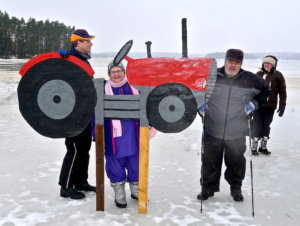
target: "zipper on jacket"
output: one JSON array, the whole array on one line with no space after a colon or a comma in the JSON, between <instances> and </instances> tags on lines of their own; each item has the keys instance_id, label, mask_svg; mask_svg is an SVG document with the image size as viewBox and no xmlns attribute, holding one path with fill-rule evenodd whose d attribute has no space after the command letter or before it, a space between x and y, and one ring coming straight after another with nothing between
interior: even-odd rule
<instances>
[{"instance_id":1,"label":"zipper on jacket","mask_svg":"<svg viewBox=\"0 0 300 226\"><path fill-rule=\"evenodd\" d=\"M224 129L223 136L223 141L225 137L225 135L227 124L227 120L229 107L231 92L232 86L232 82L231 80L230 90L229 88L228 98L226 110L225 119Z\"/></svg>"}]
</instances>

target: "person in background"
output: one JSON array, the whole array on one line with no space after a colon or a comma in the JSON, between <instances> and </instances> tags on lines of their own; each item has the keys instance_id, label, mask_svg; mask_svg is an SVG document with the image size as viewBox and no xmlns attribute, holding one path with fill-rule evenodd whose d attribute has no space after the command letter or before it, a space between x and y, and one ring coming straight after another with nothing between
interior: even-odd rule
<instances>
[{"instance_id":1,"label":"person in background","mask_svg":"<svg viewBox=\"0 0 300 226\"><path fill-rule=\"evenodd\" d=\"M246 149L246 136L248 129L248 116L256 109L258 109L266 103L269 92L269 88L266 81L254 74L241 68L243 60L243 52L238 49L229 49L226 53L225 64L222 68L218 68L217 74L217 78L213 93L207 104L204 104L199 107L199 114L204 117L204 134L203 138L204 146L204 152L202 156L201 178L200 183L202 186L202 191L197 197L198 200L206 200L210 197L214 196L214 193L219 191L222 163L224 158L226 168L225 173L225 178L230 185L231 197L238 202L244 199L241 188L243 180L245 176L246 164L246 160L244 156Z\"/></svg>"},{"instance_id":2,"label":"person in background","mask_svg":"<svg viewBox=\"0 0 300 226\"><path fill-rule=\"evenodd\" d=\"M76 199L80 199L85 198L85 194L81 191L91 192L96 192L96 187L89 184L88 180L89 153L90 149L92 140L91 127L90 123L80 134L74 137L66 138L65 141L67 152L64 158L60 174L59 180L59 184L61 187L60 192L60 196L66 198ZM86 63L90 65L88 61L91 57L90 56L91 48L93 44L91 40L96 37L89 35L87 31L83 29L78 29L73 32L71 38L71 42L72 46L69 52L65 50L59 50L61 57L65 58L69 55L73 55Z\"/></svg>"},{"instance_id":3,"label":"person in background","mask_svg":"<svg viewBox=\"0 0 300 226\"><path fill-rule=\"evenodd\" d=\"M115 203L118 208L125 208L127 207L125 187L126 180L129 184L132 199L138 199L139 164L139 120L120 120L104 119L105 143L105 151L106 165L105 165L107 176L110 180L110 182L115 194ZM122 63L116 66L112 62L108 64L108 70L109 80L106 81L105 86L105 95L139 95L139 91L130 85L127 79L125 69ZM150 130L150 138L154 136L157 131L152 127Z\"/></svg>"},{"instance_id":4,"label":"person in background","mask_svg":"<svg viewBox=\"0 0 300 226\"><path fill-rule=\"evenodd\" d=\"M270 55L263 57L261 70L257 72L257 75L261 77L267 81L271 88L271 91L266 106L263 107L254 112L253 116L252 127L253 140L251 149L253 155L258 155L259 152L269 156L271 153L267 148L267 142L269 138L270 132L270 126L273 120L274 113L277 108L278 98L279 96L279 107L277 111L279 117L282 117L284 113L286 105L286 100L287 96L285 79L280 71L276 70L278 60L275 56ZM260 145L258 150L258 144L260 141Z\"/></svg>"}]
</instances>

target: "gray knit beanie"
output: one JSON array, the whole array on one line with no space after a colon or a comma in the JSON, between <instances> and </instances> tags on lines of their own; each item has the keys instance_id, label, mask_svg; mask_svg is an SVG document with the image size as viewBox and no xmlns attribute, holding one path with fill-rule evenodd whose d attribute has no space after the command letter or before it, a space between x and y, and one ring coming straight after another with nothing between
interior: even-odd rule
<instances>
[{"instance_id":1,"label":"gray knit beanie","mask_svg":"<svg viewBox=\"0 0 300 226\"><path fill-rule=\"evenodd\" d=\"M121 63L117 64L119 65L114 65L113 62L110 62L108 65L108 75L110 75L110 72L112 68L116 67L120 67L124 72L125 73L126 72L125 69L124 65Z\"/></svg>"}]
</instances>

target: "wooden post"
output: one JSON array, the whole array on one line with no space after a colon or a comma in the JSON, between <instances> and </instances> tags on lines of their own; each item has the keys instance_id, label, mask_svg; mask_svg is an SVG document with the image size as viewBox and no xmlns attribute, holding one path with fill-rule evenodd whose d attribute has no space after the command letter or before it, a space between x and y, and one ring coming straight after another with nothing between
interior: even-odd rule
<instances>
[{"instance_id":1,"label":"wooden post","mask_svg":"<svg viewBox=\"0 0 300 226\"><path fill-rule=\"evenodd\" d=\"M147 99L150 92L150 87L139 87L140 95L140 130L139 153L139 190L138 209L138 213L142 213L145 214L147 213L148 199L148 182L149 160L149 122L147 118L146 109Z\"/></svg>"},{"instance_id":2,"label":"wooden post","mask_svg":"<svg viewBox=\"0 0 300 226\"><path fill-rule=\"evenodd\" d=\"M105 207L104 201L104 197L105 191L104 193L105 184L104 171L105 173L104 162L104 119L103 112L104 106L103 108L104 90L104 79L95 79L94 82L96 88L97 94L97 104L95 110L95 122L96 150L96 156L95 154L96 162L96 211L104 211L104 205Z\"/></svg>"},{"instance_id":3,"label":"wooden post","mask_svg":"<svg viewBox=\"0 0 300 226\"><path fill-rule=\"evenodd\" d=\"M104 174L105 169L104 166L104 125L96 125L95 129L96 139L96 210L99 211L104 211L104 205L105 207L104 200L104 196L105 192L104 188L105 186L104 181L105 183Z\"/></svg>"},{"instance_id":4,"label":"wooden post","mask_svg":"<svg viewBox=\"0 0 300 226\"><path fill-rule=\"evenodd\" d=\"M140 141L139 146L140 150L139 155L139 189L138 208L138 213L147 213L148 192L148 178L149 158L149 130L148 126L146 127L140 127Z\"/></svg>"}]
</instances>

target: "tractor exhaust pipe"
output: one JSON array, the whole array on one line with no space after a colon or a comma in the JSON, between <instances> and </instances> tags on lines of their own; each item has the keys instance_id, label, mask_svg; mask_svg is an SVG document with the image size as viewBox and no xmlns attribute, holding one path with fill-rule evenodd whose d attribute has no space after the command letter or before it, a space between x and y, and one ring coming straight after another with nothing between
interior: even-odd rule
<instances>
[{"instance_id":1,"label":"tractor exhaust pipe","mask_svg":"<svg viewBox=\"0 0 300 226\"><path fill-rule=\"evenodd\" d=\"M182 58L188 58L187 40L187 28L186 23L187 19L186 18L182 18Z\"/></svg>"},{"instance_id":2,"label":"tractor exhaust pipe","mask_svg":"<svg viewBox=\"0 0 300 226\"><path fill-rule=\"evenodd\" d=\"M145 43L147 47L147 56L148 58L152 58L151 53L151 46L152 42L150 41L149 41L145 42Z\"/></svg>"}]
</instances>

